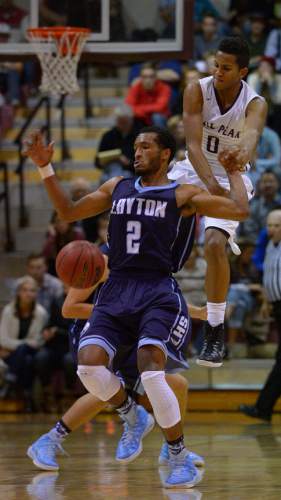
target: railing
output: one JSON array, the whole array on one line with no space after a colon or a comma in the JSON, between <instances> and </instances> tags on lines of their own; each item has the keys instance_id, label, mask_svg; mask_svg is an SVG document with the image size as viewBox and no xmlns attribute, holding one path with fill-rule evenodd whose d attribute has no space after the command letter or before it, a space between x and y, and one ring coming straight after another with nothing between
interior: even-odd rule
<instances>
[{"instance_id":1,"label":"railing","mask_svg":"<svg viewBox=\"0 0 281 500\"><path fill-rule=\"evenodd\" d=\"M0 168L3 172L3 190L0 194L0 204L2 200L4 203L4 208L5 230L5 238L4 249L6 252L10 252L14 250L14 241L12 236L10 216L10 206L9 187L8 170L7 163L1 161Z\"/></svg>"},{"instance_id":2,"label":"railing","mask_svg":"<svg viewBox=\"0 0 281 500\"><path fill-rule=\"evenodd\" d=\"M40 98L40 99L26 120L20 131L14 141L14 143L18 145L18 150L19 162L15 172L19 177L19 227L24 227L28 226L29 221L28 214L26 209L25 200L25 191L24 170L24 166L26 161L26 157L22 155L23 137L30 125L34 118L42 107L44 104L46 107L46 121L45 125L41 127L41 131L46 133L47 141L50 142L51 140L51 117L50 98L47 96L45 96Z\"/></svg>"}]
</instances>

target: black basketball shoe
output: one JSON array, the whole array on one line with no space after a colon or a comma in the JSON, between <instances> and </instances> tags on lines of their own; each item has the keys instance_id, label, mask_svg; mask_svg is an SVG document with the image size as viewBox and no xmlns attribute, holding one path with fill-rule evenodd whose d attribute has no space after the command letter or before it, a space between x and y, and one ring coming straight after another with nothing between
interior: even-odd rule
<instances>
[{"instance_id":1,"label":"black basketball shoe","mask_svg":"<svg viewBox=\"0 0 281 500\"><path fill-rule=\"evenodd\" d=\"M201 352L196 362L199 366L214 367L220 367L223 363L223 359L225 351L224 340L224 325L223 323L213 328L207 321L205 327L205 337L203 343L203 347Z\"/></svg>"}]
</instances>

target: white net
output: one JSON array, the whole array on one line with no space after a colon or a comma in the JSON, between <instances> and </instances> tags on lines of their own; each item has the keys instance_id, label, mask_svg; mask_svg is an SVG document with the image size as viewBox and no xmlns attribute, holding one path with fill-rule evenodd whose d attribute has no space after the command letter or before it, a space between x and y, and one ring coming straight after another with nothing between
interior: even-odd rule
<instances>
[{"instance_id":1,"label":"white net","mask_svg":"<svg viewBox=\"0 0 281 500\"><path fill-rule=\"evenodd\" d=\"M29 29L27 33L28 40L34 44L34 48L40 61L42 72L42 78L40 88L43 93L60 94L73 94L79 90L79 86L77 78L77 67L83 47L90 33L87 29L74 29L68 28L57 30L54 28L40 28L36 29Z\"/></svg>"}]
</instances>

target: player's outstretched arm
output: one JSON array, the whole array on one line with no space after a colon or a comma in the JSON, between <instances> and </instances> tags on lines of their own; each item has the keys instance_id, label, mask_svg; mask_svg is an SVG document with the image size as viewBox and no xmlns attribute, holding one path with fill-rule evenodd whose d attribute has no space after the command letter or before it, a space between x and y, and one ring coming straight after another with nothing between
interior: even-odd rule
<instances>
[{"instance_id":1,"label":"player's outstretched arm","mask_svg":"<svg viewBox=\"0 0 281 500\"><path fill-rule=\"evenodd\" d=\"M208 192L196 186L186 185L179 186L176 191L177 204L179 208L182 208L182 213L185 217L196 212L202 215L218 218L241 221L246 219L249 215L249 207L246 189L240 173L237 171L228 174L230 185L230 193L229 198L212 195Z\"/></svg>"},{"instance_id":2,"label":"player's outstretched arm","mask_svg":"<svg viewBox=\"0 0 281 500\"><path fill-rule=\"evenodd\" d=\"M203 103L202 91L199 83L193 82L187 86L184 93L183 108L183 117L185 130L186 142L188 152L188 156L192 164L198 175L203 182L210 193L218 195L226 195L227 191L220 186L212 172L207 160L202 151L203 119L202 115Z\"/></svg>"},{"instance_id":3,"label":"player's outstretched arm","mask_svg":"<svg viewBox=\"0 0 281 500\"><path fill-rule=\"evenodd\" d=\"M62 219L71 222L96 215L110 209L112 204L112 193L117 183L120 181L121 177L116 177L111 179L102 185L94 192L83 197L74 203L62 188L50 163L53 155L53 142L46 146L43 141L43 137L41 133L36 131L31 134L24 142L24 147L23 154L31 158L37 167L43 180L50 199L55 208Z\"/></svg>"}]
</instances>

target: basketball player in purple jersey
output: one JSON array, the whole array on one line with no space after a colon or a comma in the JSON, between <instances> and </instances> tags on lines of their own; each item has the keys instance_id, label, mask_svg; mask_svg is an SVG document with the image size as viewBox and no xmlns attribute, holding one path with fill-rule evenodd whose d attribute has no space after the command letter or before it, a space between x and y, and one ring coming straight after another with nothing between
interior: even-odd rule
<instances>
[{"instance_id":1,"label":"basketball player in purple jersey","mask_svg":"<svg viewBox=\"0 0 281 500\"><path fill-rule=\"evenodd\" d=\"M151 127L143 130L135 140L135 169L138 179L112 178L95 191L76 202L72 202L61 187L50 163L53 152L53 145L44 146L41 133L34 132L25 143L25 152L37 165L50 198L61 218L70 221L79 220L111 209L109 228L109 261L110 275L99 294L94 311L81 336L78 363L78 375L88 391L103 401L108 401L127 415L127 426L117 448L116 458L120 461L127 461L130 456L138 456L142 438L150 429L152 425L149 415L128 396L118 377L108 369L112 362L119 347L137 343L137 360L143 386L152 406L155 417L168 443L170 473L164 483L165 487L191 487L200 481L200 475L189 457L185 447L178 401L166 381L164 371L170 345L169 355L176 357L189 332L189 318L185 302L176 282L171 276L173 265L173 249L183 217L187 217L187 244L193 233L194 217L196 212L207 216L243 220L247 217L249 211L247 193L239 169L240 164L233 160L228 175L230 186L229 198L214 196L199 187L169 181L167 175L168 166L175 153L175 141L169 132L157 127Z\"/></svg>"},{"instance_id":2,"label":"basketball player in purple jersey","mask_svg":"<svg viewBox=\"0 0 281 500\"><path fill-rule=\"evenodd\" d=\"M231 165L232 161L240 164L241 171L246 172L250 167L250 161L254 158L257 143L266 119L267 106L263 98L257 95L243 80L248 73L249 53L248 43L239 37L227 37L221 41L215 56L214 75L189 84L185 91L183 107L187 149L186 160L176 163L168 177L179 182L205 187L212 195L229 195L229 183L226 173L222 166ZM224 353L224 319L227 293L229 285L230 271L226 248L228 241L233 252L240 255L240 249L234 241L235 232L238 226L238 221L225 220L207 216L205 220L205 255L207 262L206 287L207 299L207 320L203 347L198 359L197 364L212 367L221 367ZM254 193L252 184L246 174L242 176L250 200Z\"/></svg>"}]
</instances>

